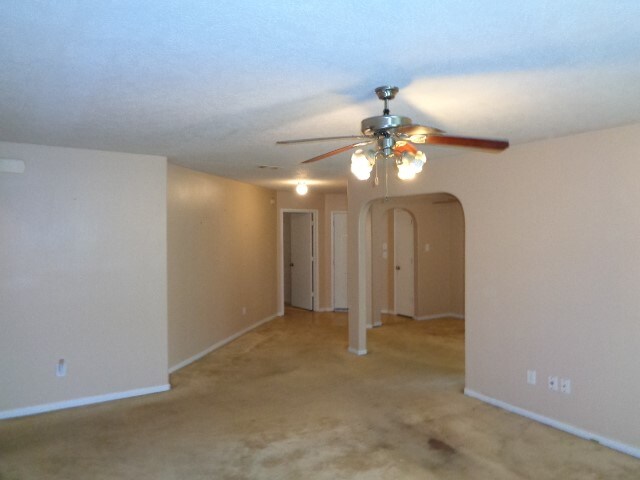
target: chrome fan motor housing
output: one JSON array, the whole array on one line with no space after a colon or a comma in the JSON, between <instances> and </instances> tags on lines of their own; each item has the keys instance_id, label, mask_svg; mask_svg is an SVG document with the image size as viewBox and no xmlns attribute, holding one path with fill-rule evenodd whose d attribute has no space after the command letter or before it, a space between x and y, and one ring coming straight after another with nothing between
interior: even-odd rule
<instances>
[{"instance_id":1,"label":"chrome fan motor housing","mask_svg":"<svg viewBox=\"0 0 640 480\"><path fill-rule=\"evenodd\" d=\"M395 128L406 125L412 124L412 120L408 117L393 115L382 115L364 119L361 123L361 130L364 136L372 136L384 132L392 133Z\"/></svg>"}]
</instances>

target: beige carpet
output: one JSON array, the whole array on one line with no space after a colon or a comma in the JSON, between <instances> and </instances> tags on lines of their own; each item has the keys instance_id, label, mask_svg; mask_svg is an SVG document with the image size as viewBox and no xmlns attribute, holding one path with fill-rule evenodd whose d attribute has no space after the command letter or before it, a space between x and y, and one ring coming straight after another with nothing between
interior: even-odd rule
<instances>
[{"instance_id":1,"label":"beige carpet","mask_svg":"<svg viewBox=\"0 0 640 480\"><path fill-rule=\"evenodd\" d=\"M346 314L320 314L291 310L288 314L252 332L171 376L171 392L87 407L0 422L0 479L491 479L640 479L640 461L463 396L464 370L464 321L454 320L415 322L389 316L386 326L369 332L370 355L358 358L346 352Z\"/></svg>"}]
</instances>

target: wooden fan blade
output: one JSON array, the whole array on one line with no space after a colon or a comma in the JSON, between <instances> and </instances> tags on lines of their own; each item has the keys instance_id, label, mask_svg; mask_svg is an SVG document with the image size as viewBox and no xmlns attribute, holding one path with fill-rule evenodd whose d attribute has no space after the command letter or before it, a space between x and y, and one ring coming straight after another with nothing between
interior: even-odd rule
<instances>
[{"instance_id":1,"label":"wooden fan blade","mask_svg":"<svg viewBox=\"0 0 640 480\"><path fill-rule=\"evenodd\" d=\"M437 128L433 127L426 126L414 124L405 125L395 128L395 132L403 134L408 136L419 135L445 134L445 132Z\"/></svg>"},{"instance_id":2,"label":"wooden fan blade","mask_svg":"<svg viewBox=\"0 0 640 480\"><path fill-rule=\"evenodd\" d=\"M351 149L370 144L374 142L374 140L370 140L365 142L359 142L348 145L317 156L309 159L302 162L303 164L310 163L324 159L328 157L342 153L347 151Z\"/></svg>"},{"instance_id":3,"label":"wooden fan blade","mask_svg":"<svg viewBox=\"0 0 640 480\"><path fill-rule=\"evenodd\" d=\"M509 147L509 142L505 140L453 136L449 135L438 134L427 136L425 142L427 144L448 146L457 147L464 147L500 151L504 150Z\"/></svg>"},{"instance_id":4,"label":"wooden fan blade","mask_svg":"<svg viewBox=\"0 0 640 480\"><path fill-rule=\"evenodd\" d=\"M353 139L365 139L370 138L360 135L351 135L349 136L341 136L327 137L311 138L290 140L276 141L276 144L292 144L312 142L328 141L332 140Z\"/></svg>"}]
</instances>

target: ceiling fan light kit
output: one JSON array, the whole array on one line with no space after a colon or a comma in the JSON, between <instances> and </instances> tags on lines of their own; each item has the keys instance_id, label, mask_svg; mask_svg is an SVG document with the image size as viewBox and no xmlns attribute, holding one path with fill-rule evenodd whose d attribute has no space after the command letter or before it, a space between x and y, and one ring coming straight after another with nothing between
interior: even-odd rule
<instances>
[{"instance_id":1,"label":"ceiling fan light kit","mask_svg":"<svg viewBox=\"0 0 640 480\"><path fill-rule=\"evenodd\" d=\"M350 138L359 140L354 143L311 158L301 163L310 163L357 148L351 158L351 172L360 180L368 180L377 162L393 161L397 169L397 177L402 180L409 180L415 178L416 174L421 172L427 160L426 155L415 147L414 144L422 144L481 149L498 152L507 148L510 144L505 140L452 136L437 128L415 124L407 117L390 114L389 103L399 91L398 87L382 86L375 89L376 96L384 102L383 115L362 119L361 126L362 135L354 136L316 138L296 140L278 141L277 144L289 144ZM365 149L359 148L373 144L373 148Z\"/></svg>"},{"instance_id":2,"label":"ceiling fan light kit","mask_svg":"<svg viewBox=\"0 0 640 480\"><path fill-rule=\"evenodd\" d=\"M370 176L372 170L375 163L375 153L372 157L370 149L365 153L362 149L358 149L352 154L351 161L351 172L360 180L367 180Z\"/></svg>"}]
</instances>

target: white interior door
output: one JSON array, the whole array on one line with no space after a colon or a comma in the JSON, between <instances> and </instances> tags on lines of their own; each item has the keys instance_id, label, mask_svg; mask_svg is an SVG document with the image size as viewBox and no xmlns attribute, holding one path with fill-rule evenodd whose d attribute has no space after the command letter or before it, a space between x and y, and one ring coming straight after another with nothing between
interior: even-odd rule
<instances>
[{"instance_id":1,"label":"white interior door","mask_svg":"<svg viewBox=\"0 0 640 480\"><path fill-rule=\"evenodd\" d=\"M411 216L407 211L399 209L394 209L394 302L396 314L412 317L414 316L414 231L413 220Z\"/></svg>"},{"instance_id":2,"label":"white interior door","mask_svg":"<svg viewBox=\"0 0 640 480\"><path fill-rule=\"evenodd\" d=\"M291 237L290 241L291 257L290 267L291 277L291 305L296 307L313 310L313 225L311 213L290 213L290 225Z\"/></svg>"},{"instance_id":3,"label":"white interior door","mask_svg":"<svg viewBox=\"0 0 640 480\"><path fill-rule=\"evenodd\" d=\"M334 297L333 302L334 310L344 310L348 309L347 291L347 212L333 212L333 285Z\"/></svg>"}]
</instances>

